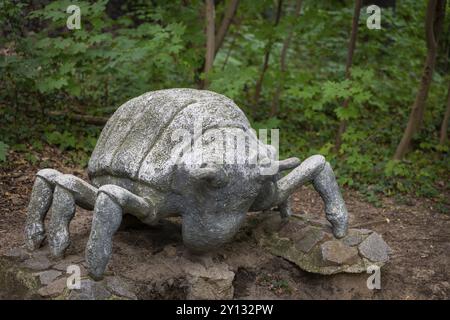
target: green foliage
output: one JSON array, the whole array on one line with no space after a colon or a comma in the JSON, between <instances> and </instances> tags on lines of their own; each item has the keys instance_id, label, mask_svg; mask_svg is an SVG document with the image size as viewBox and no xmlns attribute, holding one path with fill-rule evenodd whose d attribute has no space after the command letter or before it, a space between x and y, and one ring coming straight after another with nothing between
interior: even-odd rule
<instances>
[{"instance_id":1,"label":"green foliage","mask_svg":"<svg viewBox=\"0 0 450 320\"><path fill-rule=\"evenodd\" d=\"M189 70L193 67L179 55L184 47L183 36L185 32L185 26L175 22L163 26L150 23L142 23L134 28L128 28L132 17L126 15L114 21L105 14L106 0L93 3L77 2L81 9L83 26L80 30L67 30L65 26L68 15L65 10L71 1L55 1L41 9L31 12L27 17L32 21L45 21L45 27L27 37L14 39L14 49L24 54L4 57L0 61L0 67L5 71L5 75L15 80L10 85L31 87L38 95L55 97L59 95L66 97L66 102L70 102L73 108L86 104L99 107L119 104L154 87L156 82L160 88L170 86L177 82L181 85L185 84L189 76ZM66 107L62 100L58 100L51 108ZM173 75L179 70L186 71L174 79Z\"/></svg>"},{"instance_id":2,"label":"green foliage","mask_svg":"<svg viewBox=\"0 0 450 320\"><path fill-rule=\"evenodd\" d=\"M55 125L51 125L46 127L43 133L46 143L57 146L63 151L73 151L72 154L77 159L77 162L87 162L81 159L83 154L87 155L91 153L95 146L98 134L98 130L92 130L92 132L86 131L80 131L79 133L75 134L67 129L62 132L58 131Z\"/></svg>"},{"instance_id":3,"label":"green foliage","mask_svg":"<svg viewBox=\"0 0 450 320\"><path fill-rule=\"evenodd\" d=\"M369 30L366 26L367 12L362 8L356 48L350 79L345 78L345 66L353 9L353 2L304 1L301 17L293 18L295 1L284 1L282 18L278 26L274 26L276 6L273 0L244 1L240 4L225 41L215 58L213 70L208 76L210 89L230 97L249 115L254 128L280 128L281 157L297 156L303 159L315 153L322 153L332 163L341 184L359 189L375 205L380 194L391 195L405 193L439 198L439 191L447 188L449 168L449 145L438 145L438 130L443 115L449 78L443 48L434 74L421 133L414 137L413 150L402 163L390 160L403 132L419 83L426 54L424 34L425 2L411 0L398 2L395 14L391 9L382 9L382 30ZM66 25L68 0L54 1L45 6L29 6L13 1L0 1L0 22L3 32L0 42L0 131L0 161L5 161L7 145L13 150L24 154L31 163L36 161L28 149L43 151L46 144L55 145L70 156L71 161L85 167L101 128L45 114L49 111L75 112L108 117L122 103L147 91L173 87L198 87L201 80L205 53L203 1L154 1L132 0L115 7L116 15L108 12L109 1L75 1L81 9L81 30L67 30ZM254 105L253 98L256 83L261 74L265 51L271 46L269 65L265 73L259 105ZM344 120L348 123L339 154L332 150L339 122ZM293 34L287 56L286 71L280 71L280 58L284 40L291 30ZM281 81L280 109L275 116L270 114L273 97ZM227 1L217 3L216 13L217 27L226 9ZM444 30L449 30L448 18Z\"/></svg>"},{"instance_id":4,"label":"green foliage","mask_svg":"<svg viewBox=\"0 0 450 320\"><path fill-rule=\"evenodd\" d=\"M63 150L69 149L71 148L75 148L76 144L76 140L74 136L69 132L65 131L61 134L62 133L55 131L57 132L48 132L45 134L47 142L51 144L54 144L58 146Z\"/></svg>"},{"instance_id":5,"label":"green foliage","mask_svg":"<svg viewBox=\"0 0 450 320\"><path fill-rule=\"evenodd\" d=\"M2 162L6 161L7 151L9 146L2 141L0 141L0 162Z\"/></svg>"}]
</instances>

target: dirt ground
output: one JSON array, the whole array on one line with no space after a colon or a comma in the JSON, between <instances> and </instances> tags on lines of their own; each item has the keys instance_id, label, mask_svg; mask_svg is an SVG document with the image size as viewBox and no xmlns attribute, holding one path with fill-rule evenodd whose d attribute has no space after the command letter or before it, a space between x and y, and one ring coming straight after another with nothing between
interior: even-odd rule
<instances>
[{"instance_id":1,"label":"dirt ground","mask_svg":"<svg viewBox=\"0 0 450 320\"><path fill-rule=\"evenodd\" d=\"M271 258L255 268L239 269L234 279L235 298L254 299L266 298L273 299L450 299L450 216L439 212L435 203L428 199L403 198L401 205L392 198L382 198L382 206L378 208L368 203L354 191L344 189L344 195L350 216L350 227L372 229L381 234L393 250L390 262L382 268L381 279L381 290L369 291L366 286L367 274L352 275L344 274L329 276L314 275L303 271L284 259L276 257ZM35 174L39 167L31 165L18 154L11 151L8 158L9 164L0 168L0 254L13 247L23 244L23 230L27 206ZM317 193L311 187L303 187L294 196L295 213L319 216L323 216L323 205ZM86 178L84 171L64 164L64 157L59 150L47 147L43 152L47 157L39 157L46 162L45 166ZM71 232L87 234L90 229L91 213L79 209L71 226ZM176 245L182 245L179 235L164 239L165 244L172 242ZM148 230L141 230L138 232L151 232ZM128 234L119 234L122 238ZM247 250L253 250L250 245Z\"/></svg>"}]
</instances>

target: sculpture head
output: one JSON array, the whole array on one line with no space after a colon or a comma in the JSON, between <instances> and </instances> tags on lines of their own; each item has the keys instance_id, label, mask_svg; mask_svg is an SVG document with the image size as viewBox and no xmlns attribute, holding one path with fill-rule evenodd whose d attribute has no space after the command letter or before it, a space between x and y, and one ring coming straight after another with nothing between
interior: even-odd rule
<instances>
[{"instance_id":1,"label":"sculpture head","mask_svg":"<svg viewBox=\"0 0 450 320\"><path fill-rule=\"evenodd\" d=\"M231 240L245 221L246 214L258 195L265 181L272 177L261 174L260 166L247 159L242 159L244 152L238 153L232 162L224 160L224 154L230 155L229 150L225 150L223 140L219 139L212 139L205 137L200 153L190 152L183 155L174 180L174 189L180 196L181 208L183 221L182 226L183 240L186 246L196 251L205 251L214 249Z\"/></svg>"},{"instance_id":2,"label":"sculpture head","mask_svg":"<svg viewBox=\"0 0 450 320\"><path fill-rule=\"evenodd\" d=\"M178 172L176 182L177 190L181 197L182 225L183 240L186 246L196 251L205 251L215 249L232 239L245 221L246 214L257 196L261 187L262 182L257 175L250 172L242 166L234 166L210 164L205 164L200 167L185 167Z\"/></svg>"}]
</instances>

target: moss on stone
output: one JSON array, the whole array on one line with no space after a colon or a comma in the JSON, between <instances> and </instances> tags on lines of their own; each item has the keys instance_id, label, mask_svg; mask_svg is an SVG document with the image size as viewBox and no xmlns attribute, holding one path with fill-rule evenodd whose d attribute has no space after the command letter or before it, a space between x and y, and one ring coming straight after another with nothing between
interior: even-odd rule
<instances>
[{"instance_id":1,"label":"moss on stone","mask_svg":"<svg viewBox=\"0 0 450 320\"><path fill-rule=\"evenodd\" d=\"M39 278L36 274L17 265L11 261L7 259L0 257L0 286L2 289L2 291L16 298L20 298L24 299L40 297L38 296L37 291L40 287L40 283Z\"/></svg>"}]
</instances>

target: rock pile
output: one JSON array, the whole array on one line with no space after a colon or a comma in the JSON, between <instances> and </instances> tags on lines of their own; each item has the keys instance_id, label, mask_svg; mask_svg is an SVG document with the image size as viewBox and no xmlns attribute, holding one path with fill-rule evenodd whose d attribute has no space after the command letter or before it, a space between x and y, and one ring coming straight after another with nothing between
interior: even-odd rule
<instances>
[{"instance_id":1,"label":"rock pile","mask_svg":"<svg viewBox=\"0 0 450 320\"><path fill-rule=\"evenodd\" d=\"M352 273L365 273L370 265L382 266L388 261L391 250L380 235L373 231L365 229L350 229L345 237L339 240L333 237L330 226L327 222L313 221L299 215L294 215L288 221L282 220L279 216L273 215L263 221L255 230L255 237L259 244L273 254L289 260L305 271L327 275L343 272Z\"/></svg>"},{"instance_id":2,"label":"rock pile","mask_svg":"<svg viewBox=\"0 0 450 320\"><path fill-rule=\"evenodd\" d=\"M164 235L178 234L179 224L164 226L159 230L136 229L120 232L116 237L113 257L103 280L96 282L89 278L84 263L83 250L87 235L75 236L70 254L61 260L50 260L47 246L32 253L21 247L13 249L0 257L0 288L8 297L24 299L162 299L231 299L235 296L236 274L241 270L252 270L258 275L261 266L280 257L289 261L308 272L328 275L342 272L351 273L365 273L370 265L382 266L388 261L391 250L378 233L365 229L350 229L347 236L341 239L334 238L328 222L317 221L295 215L288 220L282 220L278 214L259 214L250 215L246 226L238 235L234 241L218 251L208 255L196 256L187 251L182 244L181 239L171 237L163 239ZM81 280L79 289L69 289L73 279L72 266L76 266ZM150 235L159 241L149 240Z\"/></svg>"}]
</instances>

